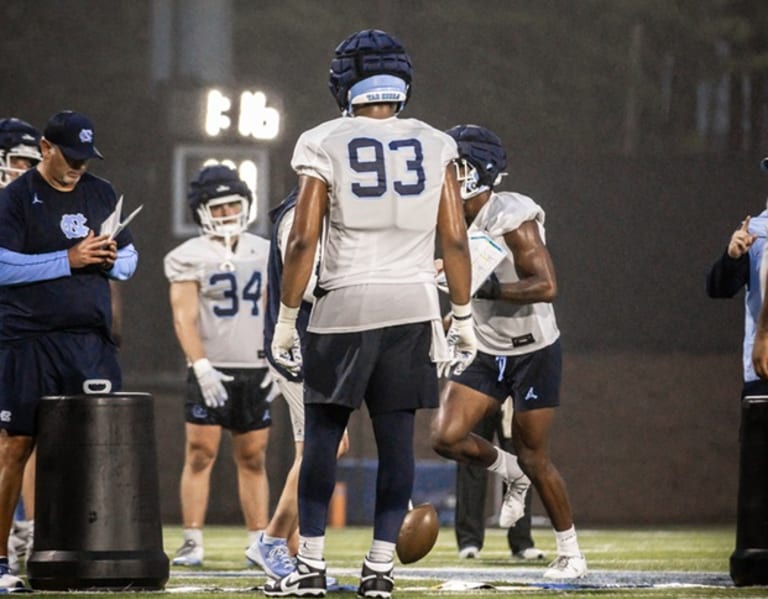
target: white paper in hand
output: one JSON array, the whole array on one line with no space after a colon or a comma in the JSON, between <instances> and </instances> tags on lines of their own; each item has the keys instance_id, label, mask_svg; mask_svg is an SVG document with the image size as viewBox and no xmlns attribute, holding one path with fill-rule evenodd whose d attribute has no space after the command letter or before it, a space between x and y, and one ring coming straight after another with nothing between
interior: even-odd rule
<instances>
[{"instance_id":1,"label":"white paper in hand","mask_svg":"<svg viewBox=\"0 0 768 599\"><path fill-rule=\"evenodd\" d=\"M471 296L476 292L507 254L507 250L492 239L487 233L480 231L470 231L469 236L469 246L471 258L472 275L471 286ZM441 291L448 292L447 283L444 272L440 272L437 278L438 287Z\"/></svg>"},{"instance_id":2,"label":"white paper in hand","mask_svg":"<svg viewBox=\"0 0 768 599\"><path fill-rule=\"evenodd\" d=\"M120 217L122 209L123 200L123 196L121 195L112 214L102 223L100 230L100 235L108 235L110 239L114 239L131 221L141 210L143 208L143 204L137 208L124 220L120 222Z\"/></svg>"}]
</instances>

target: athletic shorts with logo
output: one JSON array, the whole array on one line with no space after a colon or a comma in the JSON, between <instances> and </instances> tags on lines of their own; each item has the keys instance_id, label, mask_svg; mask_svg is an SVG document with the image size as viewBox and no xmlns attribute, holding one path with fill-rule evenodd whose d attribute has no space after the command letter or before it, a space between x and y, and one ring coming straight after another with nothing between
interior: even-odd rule
<instances>
[{"instance_id":1,"label":"athletic shorts with logo","mask_svg":"<svg viewBox=\"0 0 768 599\"><path fill-rule=\"evenodd\" d=\"M495 398L499 403L503 403L508 396L513 398L514 410L519 412L548 407L556 407L560 404L559 393L562 375L562 352L559 338L551 345L527 354L504 356L496 356L478 351L475 359L460 375L451 377L452 381L459 383Z\"/></svg>"},{"instance_id":2,"label":"athletic shorts with logo","mask_svg":"<svg viewBox=\"0 0 768 599\"><path fill-rule=\"evenodd\" d=\"M188 368L185 407L185 422L201 425L217 425L230 431L243 432L262 429L271 426L271 405L267 400L270 387L260 388L268 370L267 368L248 369L226 368L217 368L220 372L235 377L232 382L222 382L228 393L228 399L222 407L207 407L193 370Z\"/></svg>"},{"instance_id":3,"label":"athletic shorts with logo","mask_svg":"<svg viewBox=\"0 0 768 599\"><path fill-rule=\"evenodd\" d=\"M432 339L432 327L429 321L347 333L306 333L304 355L305 403L333 404L358 409L364 400L371 415L398 411L438 407L438 382L435 365L429 355Z\"/></svg>"},{"instance_id":4,"label":"athletic shorts with logo","mask_svg":"<svg viewBox=\"0 0 768 599\"><path fill-rule=\"evenodd\" d=\"M115 345L101 334L90 332L57 331L18 341L5 343L0 349L0 429L5 429L11 434L32 436L36 434L35 414L40 398L46 396L79 395L84 393L83 383L87 380L100 380L109 381L112 393L122 390L122 379Z\"/></svg>"}]
</instances>

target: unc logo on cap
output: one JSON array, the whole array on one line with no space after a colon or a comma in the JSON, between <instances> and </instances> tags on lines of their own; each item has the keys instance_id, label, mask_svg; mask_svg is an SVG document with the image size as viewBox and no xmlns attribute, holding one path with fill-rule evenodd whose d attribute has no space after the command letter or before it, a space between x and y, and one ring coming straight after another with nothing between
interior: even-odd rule
<instances>
[{"instance_id":1,"label":"unc logo on cap","mask_svg":"<svg viewBox=\"0 0 768 599\"><path fill-rule=\"evenodd\" d=\"M79 134L79 138L80 142L85 143L93 143L93 129L81 129Z\"/></svg>"}]
</instances>

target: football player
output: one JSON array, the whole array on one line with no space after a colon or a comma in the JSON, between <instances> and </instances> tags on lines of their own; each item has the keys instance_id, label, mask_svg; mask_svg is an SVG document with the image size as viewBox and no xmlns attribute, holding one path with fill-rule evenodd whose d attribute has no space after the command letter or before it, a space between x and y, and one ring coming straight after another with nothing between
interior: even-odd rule
<instances>
[{"instance_id":1,"label":"football player","mask_svg":"<svg viewBox=\"0 0 768 599\"><path fill-rule=\"evenodd\" d=\"M247 231L252 198L251 192L234 169L221 165L204 167L191 183L188 196L193 218L200 229L200 235L186 241L168 253L164 260L165 274L170 284L170 297L175 333L188 365L185 411L185 460L179 486L185 539L171 563L178 566L202 566L204 557L203 530L210 489L210 475L217 456L223 428L231 432L238 478L239 498L248 533L248 545L255 542L259 531L266 526L268 514L268 486L265 459L270 424L271 381L263 348L264 298L267 275L268 241Z\"/></svg>"},{"instance_id":2,"label":"football player","mask_svg":"<svg viewBox=\"0 0 768 599\"><path fill-rule=\"evenodd\" d=\"M294 460L288 473L277 505L269 523L257 541L246 549L246 559L262 568L267 575L274 579L282 578L295 569L295 563L292 557L298 551L298 511L297 500L299 471L303 455L305 423L303 397L303 380L300 374L290 372L275 361L271 351L271 344L280 304L281 282L284 255L287 240L293 221L298 189L294 188L284 200L268 214L272 223L272 233L270 241L269 273L267 295L268 304L265 319L265 348L271 374L288 406L295 446ZM312 293L316 282L316 266L303 298L297 323L297 330L300 340L304 337L314 297ZM336 457L341 457L349 448L348 434L344 434ZM332 578L328 577L328 586L333 587Z\"/></svg>"},{"instance_id":3,"label":"football player","mask_svg":"<svg viewBox=\"0 0 768 599\"><path fill-rule=\"evenodd\" d=\"M27 170L37 165L42 158L39 147L41 132L23 119L13 118L0 119L0 188L4 187ZM34 449L25 466L22 487L22 498L19 502L9 538L8 553L10 572L17 573L19 569L18 561L31 553L34 531L34 484L35 454Z\"/></svg>"},{"instance_id":4,"label":"football player","mask_svg":"<svg viewBox=\"0 0 768 599\"><path fill-rule=\"evenodd\" d=\"M42 158L39 147L41 134L37 129L27 122L17 118L5 118L0 120L0 188L6 186L24 172L38 164Z\"/></svg>"},{"instance_id":5,"label":"football player","mask_svg":"<svg viewBox=\"0 0 768 599\"><path fill-rule=\"evenodd\" d=\"M474 231L485 232L508 253L473 296L472 307L479 352L473 362L461 373L453 373L443 392L440 408L433 424L433 448L443 457L484 467L506 479L507 488L499 519L500 527L510 527L524 515L526 495L532 480L554 527L558 554L544 574L545 578L565 579L582 577L587 571L586 561L579 548L565 484L550 458L548 450L551 426L559 399L562 360L558 329L552 304L557 290L554 266L545 243L544 210L530 198L518 193L493 191L501 181L507 160L501 140L489 130L475 125L459 125L447 131L458 143L459 157L455 164L470 234ZM512 440L518 457L503 450L471 431L486 414L497 411L508 396L513 399Z\"/></svg>"},{"instance_id":6,"label":"football player","mask_svg":"<svg viewBox=\"0 0 768 599\"><path fill-rule=\"evenodd\" d=\"M299 547L296 570L279 580L267 582L263 591L269 596L326 595L325 531L326 517L336 478L336 451L352 411L366 402L377 446L378 464L372 543L363 560L358 596L386 598L392 596L395 543L411 496L414 473L413 436L416 410L438 406L437 361L459 369L472 360L475 350L470 299L470 264L467 235L455 173L449 164L458 156L453 138L419 120L398 118L411 93L412 61L399 41L383 31L368 29L353 34L338 45L331 63L329 87L343 115L304 132L296 143L291 164L300 179L294 221L287 242L282 281L281 303L272 343L274 361L297 374L303 365L306 430L304 454L299 477ZM452 361L442 327L433 263L436 236L444 256L451 303L456 319ZM324 227L316 298L300 353L296 325L302 298L314 266L315 252Z\"/></svg>"}]
</instances>

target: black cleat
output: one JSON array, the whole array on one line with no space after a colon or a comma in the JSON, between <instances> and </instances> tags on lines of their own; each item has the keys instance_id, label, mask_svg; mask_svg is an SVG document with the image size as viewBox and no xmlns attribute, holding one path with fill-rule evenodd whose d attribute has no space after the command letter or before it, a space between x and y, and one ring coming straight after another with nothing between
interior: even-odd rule
<instances>
[{"instance_id":1,"label":"black cleat","mask_svg":"<svg viewBox=\"0 0 768 599\"><path fill-rule=\"evenodd\" d=\"M369 560L366 555L363 563L359 588L356 593L358 597L369 599L390 599L394 586L393 569L394 565L392 561L388 562L374 562Z\"/></svg>"}]
</instances>

